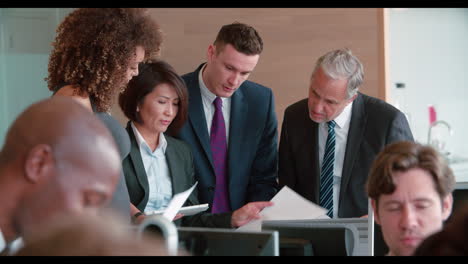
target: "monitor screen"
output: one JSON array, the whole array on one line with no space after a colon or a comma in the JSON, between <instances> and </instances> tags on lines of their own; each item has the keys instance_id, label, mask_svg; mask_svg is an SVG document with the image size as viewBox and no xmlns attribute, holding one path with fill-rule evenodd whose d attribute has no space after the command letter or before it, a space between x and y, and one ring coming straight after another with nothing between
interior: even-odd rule
<instances>
[{"instance_id":1,"label":"monitor screen","mask_svg":"<svg viewBox=\"0 0 468 264\"><path fill-rule=\"evenodd\" d=\"M279 232L280 238L280 255L302 255L325 256L345 256L368 255L367 252L367 219L363 218L343 218L339 219L322 219L300 220L287 220L265 221L262 224L262 230L275 230Z\"/></svg>"},{"instance_id":2,"label":"monitor screen","mask_svg":"<svg viewBox=\"0 0 468 264\"><path fill-rule=\"evenodd\" d=\"M278 230L280 238L280 255L343 255L366 256L383 256L388 252L388 248L384 242L380 227L374 220L374 216L370 200L369 203L368 217L353 218L320 219L298 220L287 220L263 221L262 226L262 230Z\"/></svg>"},{"instance_id":3,"label":"monitor screen","mask_svg":"<svg viewBox=\"0 0 468 264\"><path fill-rule=\"evenodd\" d=\"M274 231L239 231L234 229L190 227L178 227L179 248L187 250L191 254L197 256L279 256L279 241L278 232Z\"/></svg>"},{"instance_id":4,"label":"monitor screen","mask_svg":"<svg viewBox=\"0 0 468 264\"><path fill-rule=\"evenodd\" d=\"M454 190L452 194L453 196L453 203L452 212L450 216L447 220L447 222L451 221L453 216L465 206L467 206L468 202L468 189L466 188L458 188Z\"/></svg>"}]
</instances>

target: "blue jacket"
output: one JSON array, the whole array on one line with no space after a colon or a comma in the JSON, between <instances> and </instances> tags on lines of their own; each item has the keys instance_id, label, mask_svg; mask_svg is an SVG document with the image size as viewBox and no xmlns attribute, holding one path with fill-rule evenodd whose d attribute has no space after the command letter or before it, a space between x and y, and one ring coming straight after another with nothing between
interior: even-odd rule
<instances>
[{"instance_id":1,"label":"blue jacket","mask_svg":"<svg viewBox=\"0 0 468 264\"><path fill-rule=\"evenodd\" d=\"M230 204L233 211L252 201L269 201L276 193L278 189L277 178L278 162L277 139L278 141L277 120L274 108L274 98L271 89L249 81L245 81L232 96L231 105L228 153L228 176L230 200ZM190 145L194 158L195 178L198 182L199 199L200 203L209 203L211 207L213 201L215 182L215 176L211 151L209 133L207 128L200 90L198 76L203 64L193 72L182 76L187 86L189 93L189 116L188 120L179 133L178 137Z\"/></svg>"}]
</instances>

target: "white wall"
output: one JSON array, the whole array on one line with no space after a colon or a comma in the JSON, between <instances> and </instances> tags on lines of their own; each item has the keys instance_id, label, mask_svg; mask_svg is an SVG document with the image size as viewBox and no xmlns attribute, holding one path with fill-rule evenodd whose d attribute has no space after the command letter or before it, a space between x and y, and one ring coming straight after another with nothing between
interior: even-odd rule
<instances>
[{"instance_id":1,"label":"white wall","mask_svg":"<svg viewBox=\"0 0 468 264\"><path fill-rule=\"evenodd\" d=\"M55 36L55 29L64 16L69 13L72 9L68 8L0 8L0 146L3 145L4 138L8 128L19 113L32 103L50 96L51 94L44 79L47 75L48 60L51 48L51 43Z\"/></svg>"},{"instance_id":2,"label":"white wall","mask_svg":"<svg viewBox=\"0 0 468 264\"><path fill-rule=\"evenodd\" d=\"M426 144L429 125L428 105L432 104L436 107L438 120L445 120L451 125L453 132L447 143L449 151L454 154L468 157L468 59L468 8L411 8L407 9L389 9L389 71L391 83L402 82L406 84L406 88L400 91L403 97L402 111L409 113L410 124L416 140ZM393 86L390 94L391 102L395 101L396 90Z\"/></svg>"}]
</instances>

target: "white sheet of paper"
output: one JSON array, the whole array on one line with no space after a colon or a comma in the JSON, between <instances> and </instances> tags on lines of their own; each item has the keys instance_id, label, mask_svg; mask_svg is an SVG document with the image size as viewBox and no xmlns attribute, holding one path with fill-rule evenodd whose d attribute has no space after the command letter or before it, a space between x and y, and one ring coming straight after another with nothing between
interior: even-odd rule
<instances>
[{"instance_id":1,"label":"white sheet of paper","mask_svg":"<svg viewBox=\"0 0 468 264\"><path fill-rule=\"evenodd\" d=\"M295 192L285 185L271 200L274 204L273 206L267 207L260 212L262 219L252 221L249 223L237 229L240 230L261 231L261 224L263 220L296 220L315 219L327 217L326 214L327 210L311 202Z\"/></svg>"},{"instance_id":2,"label":"white sheet of paper","mask_svg":"<svg viewBox=\"0 0 468 264\"><path fill-rule=\"evenodd\" d=\"M236 230L245 231L261 231L262 223L262 219L256 219L258 220L253 220L246 224L236 229Z\"/></svg>"},{"instance_id":3,"label":"white sheet of paper","mask_svg":"<svg viewBox=\"0 0 468 264\"><path fill-rule=\"evenodd\" d=\"M164 217L171 221L173 220L177 213L182 207L185 202L188 198L196 186L198 182L196 182L192 187L185 191L177 194L173 196L172 200L170 201L168 206L165 210L163 214Z\"/></svg>"}]
</instances>

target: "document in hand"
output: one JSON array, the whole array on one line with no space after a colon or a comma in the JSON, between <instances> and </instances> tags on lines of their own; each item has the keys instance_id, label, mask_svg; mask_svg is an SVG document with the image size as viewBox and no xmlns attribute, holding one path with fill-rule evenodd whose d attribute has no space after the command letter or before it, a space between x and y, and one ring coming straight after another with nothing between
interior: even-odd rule
<instances>
[{"instance_id":1,"label":"document in hand","mask_svg":"<svg viewBox=\"0 0 468 264\"><path fill-rule=\"evenodd\" d=\"M273 206L267 207L260 212L261 219L252 221L249 223L237 229L240 230L245 230L260 231L262 221L273 220L297 220L314 219L329 218L326 214L327 210L311 202L295 192L287 186L284 186L271 200L274 204Z\"/></svg>"},{"instance_id":2,"label":"document in hand","mask_svg":"<svg viewBox=\"0 0 468 264\"><path fill-rule=\"evenodd\" d=\"M192 187L185 191L174 195L167 208L162 211L163 216L167 219L172 221L178 212L186 214L184 215L189 215L204 211L208 208L208 204L198 205L192 206L182 207L196 186L198 182L196 182ZM149 213L149 215L154 214L160 214L162 210L160 210Z\"/></svg>"},{"instance_id":3,"label":"document in hand","mask_svg":"<svg viewBox=\"0 0 468 264\"><path fill-rule=\"evenodd\" d=\"M184 215L184 216L188 216L192 215L205 211L209 208L209 204L207 203L203 204L195 205L191 206L187 206L181 207L179 211L176 213L180 213ZM151 215L162 214L167 210L165 209L161 210L157 210L152 212L146 215Z\"/></svg>"}]
</instances>

